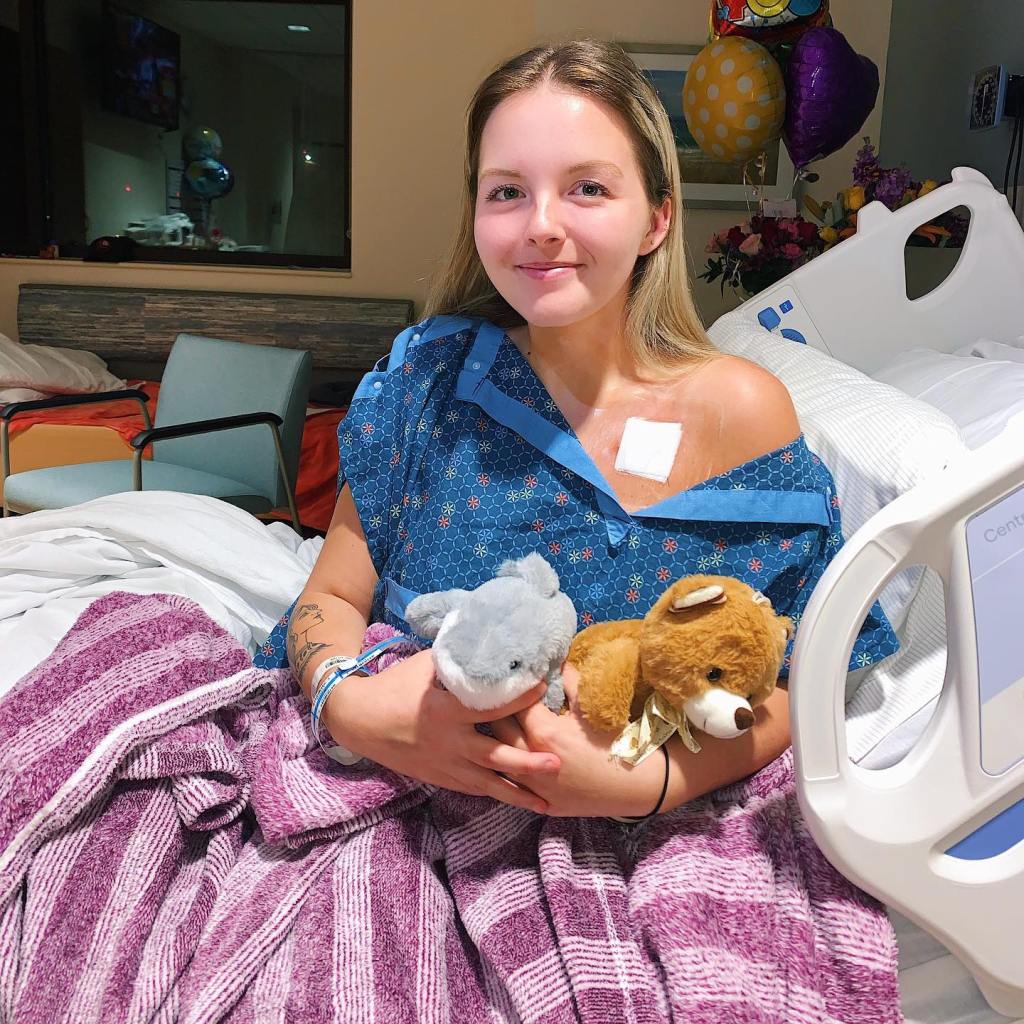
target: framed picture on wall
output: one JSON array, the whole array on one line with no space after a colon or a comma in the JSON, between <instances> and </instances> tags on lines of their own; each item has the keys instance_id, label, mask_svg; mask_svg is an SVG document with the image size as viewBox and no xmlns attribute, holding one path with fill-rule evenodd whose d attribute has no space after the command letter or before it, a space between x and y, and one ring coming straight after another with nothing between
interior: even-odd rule
<instances>
[{"instance_id":1,"label":"framed picture on wall","mask_svg":"<svg viewBox=\"0 0 1024 1024\"><path fill-rule=\"evenodd\" d=\"M650 81L667 111L675 140L683 185L684 206L695 208L746 208L754 199L753 190L743 180L743 164L721 161L703 152L691 134L684 118L682 102L683 85L688 68L703 46L687 44L620 43ZM794 166L780 139L768 147L764 197L771 201L782 201L790 196L795 174ZM756 167L751 163L747 174L758 174Z\"/></svg>"}]
</instances>

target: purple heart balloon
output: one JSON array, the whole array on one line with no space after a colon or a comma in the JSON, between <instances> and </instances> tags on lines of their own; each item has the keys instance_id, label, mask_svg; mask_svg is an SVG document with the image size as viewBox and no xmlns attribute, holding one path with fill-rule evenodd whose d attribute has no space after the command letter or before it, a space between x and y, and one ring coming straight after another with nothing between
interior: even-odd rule
<instances>
[{"instance_id":1,"label":"purple heart balloon","mask_svg":"<svg viewBox=\"0 0 1024 1024\"><path fill-rule=\"evenodd\" d=\"M876 102L879 85L878 69L870 59L856 53L841 33L832 27L816 27L805 32L795 44L786 70L787 106L783 134L785 143L795 165L802 167L839 149L859 131Z\"/></svg>"}]
</instances>

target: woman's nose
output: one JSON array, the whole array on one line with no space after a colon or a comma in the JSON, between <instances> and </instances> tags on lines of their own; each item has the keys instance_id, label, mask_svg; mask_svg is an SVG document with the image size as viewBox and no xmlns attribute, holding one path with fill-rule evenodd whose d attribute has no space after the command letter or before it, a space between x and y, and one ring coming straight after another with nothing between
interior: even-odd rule
<instances>
[{"instance_id":1,"label":"woman's nose","mask_svg":"<svg viewBox=\"0 0 1024 1024\"><path fill-rule=\"evenodd\" d=\"M528 229L528 238L531 243L541 246L562 240L565 236L565 231L557 215L557 207L550 201L546 200L535 203L532 208Z\"/></svg>"}]
</instances>

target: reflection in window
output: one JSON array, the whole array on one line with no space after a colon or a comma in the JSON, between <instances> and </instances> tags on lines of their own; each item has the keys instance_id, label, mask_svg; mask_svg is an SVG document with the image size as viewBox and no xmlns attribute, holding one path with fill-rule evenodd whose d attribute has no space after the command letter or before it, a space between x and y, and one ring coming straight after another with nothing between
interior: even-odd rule
<instances>
[{"instance_id":1,"label":"reflection in window","mask_svg":"<svg viewBox=\"0 0 1024 1024\"><path fill-rule=\"evenodd\" d=\"M51 231L63 254L81 254L89 242L104 235L127 235L148 249L141 258L348 266L348 47L346 6L341 2L301 3L241 2L234 0L62 0L46 4L47 88L49 114Z\"/></svg>"}]
</instances>

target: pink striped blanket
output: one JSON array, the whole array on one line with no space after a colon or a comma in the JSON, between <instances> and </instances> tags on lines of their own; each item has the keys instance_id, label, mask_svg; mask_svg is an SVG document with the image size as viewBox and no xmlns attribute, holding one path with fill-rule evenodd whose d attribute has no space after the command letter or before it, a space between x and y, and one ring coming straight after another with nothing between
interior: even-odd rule
<instances>
[{"instance_id":1,"label":"pink striped blanket","mask_svg":"<svg viewBox=\"0 0 1024 1024\"><path fill-rule=\"evenodd\" d=\"M376 766L345 768L327 760L309 738L307 705L288 673L250 669L246 653L196 606L179 597L112 594L92 604L50 657L0 702L0 1020L12 1022L381 1022L716 1022L888 1024L899 1020L895 941L882 908L839 876L821 856L800 821L789 755L749 779L629 831L600 819L556 819L424 786Z\"/></svg>"}]
</instances>

